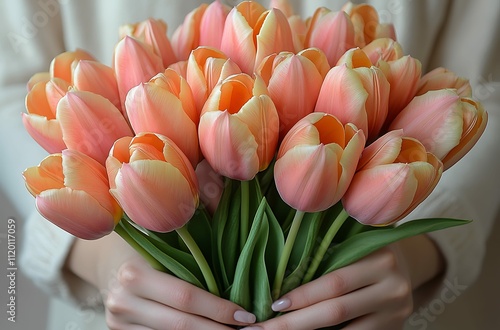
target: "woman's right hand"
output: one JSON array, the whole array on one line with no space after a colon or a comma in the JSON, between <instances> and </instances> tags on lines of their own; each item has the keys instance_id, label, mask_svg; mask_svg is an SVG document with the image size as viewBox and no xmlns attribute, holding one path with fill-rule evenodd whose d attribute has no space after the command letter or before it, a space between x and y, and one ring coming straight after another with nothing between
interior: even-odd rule
<instances>
[{"instance_id":1,"label":"woman's right hand","mask_svg":"<svg viewBox=\"0 0 500 330\"><path fill-rule=\"evenodd\" d=\"M187 282L170 275L154 269L135 251L116 234L113 233L97 241L76 240L69 257L67 265L71 271L84 280L96 286L102 293L106 316L106 323L110 329L130 330L197 329L218 330L231 329L230 325L243 326L255 323L255 316L234 303L216 296Z\"/></svg>"}]
</instances>

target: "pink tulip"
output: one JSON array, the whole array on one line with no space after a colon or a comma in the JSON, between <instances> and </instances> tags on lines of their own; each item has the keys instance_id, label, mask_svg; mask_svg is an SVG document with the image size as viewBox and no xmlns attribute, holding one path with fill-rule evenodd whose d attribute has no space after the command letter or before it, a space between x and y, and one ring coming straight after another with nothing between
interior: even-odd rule
<instances>
[{"instance_id":1,"label":"pink tulip","mask_svg":"<svg viewBox=\"0 0 500 330\"><path fill-rule=\"evenodd\" d=\"M394 28L392 24L380 24L377 10L372 5L366 4L361 4L355 5L351 2L347 2L342 9L344 11L349 15L353 23L356 36L355 38L357 47L362 47L378 38L388 37L394 40L396 39Z\"/></svg>"},{"instance_id":2,"label":"pink tulip","mask_svg":"<svg viewBox=\"0 0 500 330\"><path fill-rule=\"evenodd\" d=\"M200 113L208 96L216 85L226 78L234 74L241 73L240 68L222 52L214 48L204 47L199 47L192 51L189 57L186 72L186 79L191 87L197 110Z\"/></svg>"},{"instance_id":3,"label":"pink tulip","mask_svg":"<svg viewBox=\"0 0 500 330\"><path fill-rule=\"evenodd\" d=\"M271 0L269 6L269 8L275 8L279 10L285 14L285 16L289 18L289 17L294 16L294 10L291 4L290 4L289 0Z\"/></svg>"},{"instance_id":4,"label":"pink tulip","mask_svg":"<svg viewBox=\"0 0 500 330\"><path fill-rule=\"evenodd\" d=\"M318 8L311 19L309 30L306 36L305 43L306 48L316 47L320 49L326 54L330 66L334 66L343 54L349 49L355 47L355 36L354 27L349 17L344 11L334 12L324 8Z\"/></svg>"},{"instance_id":5,"label":"pink tulip","mask_svg":"<svg viewBox=\"0 0 500 330\"><path fill-rule=\"evenodd\" d=\"M186 81L175 72L173 70L167 69L165 73L156 75L150 82L141 84L131 89L128 94L125 105L128 117L135 133L149 132L156 133L166 136L174 142L190 161L194 168L200 159L197 129L198 116L190 89Z\"/></svg>"},{"instance_id":6,"label":"pink tulip","mask_svg":"<svg viewBox=\"0 0 500 330\"><path fill-rule=\"evenodd\" d=\"M275 155L278 139L279 120L275 106L267 93L267 89L262 79L258 77L254 80L246 74L237 74L227 78L212 91L203 109L199 127L199 139L202 153L215 171L222 175L233 179L245 181L253 179L258 172L266 169Z\"/></svg>"},{"instance_id":7,"label":"pink tulip","mask_svg":"<svg viewBox=\"0 0 500 330\"><path fill-rule=\"evenodd\" d=\"M295 209L305 212L316 212L325 210L339 201L347 189L355 172L357 164L365 143L365 135L352 124L344 125L332 115L320 113L311 113L301 120L293 127L285 137L280 147L274 169L275 182L279 193L285 202Z\"/></svg>"},{"instance_id":8,"label":"pink tulip","mask_svg":"<svg viewBox=\"0 0 500 330\"><path fill-rule=\"evenodd\" d=\"M88 155L103 164L108 154L111 147L116 139L126 136L132 136L133 133L122 114L110 101L100 95L85 91L70 91L58 102L56 117L59 121L62 131L63 140L68 148L77 150Z\"/></svg>"},{"instance_id":9,"label":"pink tulip","mask_svg":"<svg viewBox=\"0 0 500 330\"><path fill-rule=\"evenodd\" d=\"M434 154L443 161L445 170L450 167L470 150L482 134L486 126L487 120L487 114L480 103L468 98L461 98L454 89L444 89L446 90L430 91L423 95L415 97L401 113L394 119L389 128L390 130L403 129L405 135L418 139L428 151Z\"/></svg>"},{"instance_id":10,"label":"pink tulip","mask_svg":"<svg viewBox=\"0 0 500 330\"><path fill-rule=\"evenodd\" d=\"M71 84L73 80L73 70L77 63L81 60L88 60L95 61L93 56L87 52L81 49L77 49L76 51L70 51L64 52L56 56L52 61L50 65L50 73L51 77L60 78Z\"/></svg>"},{"instance_id":11,"label":"pink tulip","mask_svg":"<svg viewBox=\"0 0 500 330\"><path fill-rule=\"evenodd\" d=\"M181 77L186 78L187 76L187 67L188 61L186 60L184 61L180 61L173 64L168 67L168 69L171 69L179 74Z\"/></svg>"},{"instance_id":12,"label":"pink tulip","mask_svg":"<svg viewBox=\"0 0 500 330\"><path fill-rule=\"evenodd\" d=\"M374 40L362 48L362 49L370 59L373 65L378 66L379 61L383 61L388 62L397 60L404 56L403 50L401 45L396 41L392 39L388 38L379 38Z\"/></svg>"},{"instance_id":13,"label":"pink tulip","mask_svg":"<svg viewBox=\"0 0 500 330\"><path fill-rule=\"evenodd\" d=\"M315 111L327 113L334 115L343 123L352 123L365 132L369 142L377 137L387 117L390 86L385 76L379 68L373 66L369 67L362 66L356 67L358 64L371 65L370 61L361 50L352 52L354 56L345 58L347 63L332 68L327 75L324 81L316 104ZM356 65L355 67L349 68L347 62ZM361 60L357 58L360 56Z\"/></svg>"},{"instance_id":14,"label":"pink tulip","mask_svg":"<svg viewBox=\"0 0 500 330\"><path fill-rule=\"evenodd\" d=\"M424 75L419 81L417 90L416 95L422 95L431 90L436 90L449 88L456 89L458 94L462 97L466 97L468 98L472 97L472 89L468 79L462 78L458 76L453 72L447 69L439 67Z\"/></svg>"},{"instance_id":15,"label":"pink tulip","mask_svg":"<svg viewBox=\"0 0 500 330\"><path fill-rule=\"evenodd\" d=\"M329 66L325 55L319 49L310 49L305 55L313 55L313 52L317 52L316 57L320 57L324 60L323 64L315 63L301 53L296 54L284 52L266 57L260 66L257 72L264 80L268 87L269 94L275 105L278 112L280 123L280 137L283 138L290 129L301 119L313 111L323 82L323 77L319 70L324 67L323 65ZM319 69L315 64L319 64Z\"/></svg>"},{"instance_id":16,"label":"pink tulip","mask_svg":"<svg viewBox=\"0 0 500 330\"><path fill-rule=\"evenodd\" d=\"M121 103L115 74L113 69L101 63L95 61L81 60L76 66L73 73L73 84L78 90L91 92L103 96L119 109L121 109Z\"/></svg>"},{"instance_id":17,"label":"pink tulip","mask_svg":"<svg viewBox=\"0 0 500 330\"><path fill-rule=\"evenodd\" d=\"M133 37L152 47L154 53L162 59L163 66L167 67L171 64L175 63L177 60L170 42L167 35L167 24L161 19L158 20L150 18L135 24L128 24L121 27L120 30L121 39L128 35Z\"/></svg>"},{"instance_id":18,"label":"pink tulip","mask_svg":"<svg viewBox=\"0 0 500 330\"><path fill-rule=\"evenodd\" d=\"M106 162L106 166L111 187L110 192L122 207L125 213L136 223L148 229L159 232L169 232L182 227L192 216L198 206L199 201L197 180L194 170L189 161L175 144L169 139L159 134L147 133L141 133L133 138L125 137L116 141Z\"/></svg>"},{"instance_id":19,"label":"pink tulip","mask_svg":"<svg viewBox=\"0 0 500 330\"><path fill-rule=\"evenodd\" d=\"M413 98L417 91L418 85L421 75L421 62L418 60L409 56L404 56L399 59L387 62L384 72L390 85L389 106L388 115L386 121L389 123L404 109Z\"/></svg>"},{"instance_id":20,"label":"pink tulip","mask_svg":"<svg viewBox=\"0 0 500 330\"><path fill-rule=\"evenodd\" d=\"M132 88L144 82L148 81L157 74L165 70L161 57L155 54L151 46L144 43L129 36L126 36L118 42L115 48L113 56L113 67L115 71L118 88L122 105L122 110L128 91Z\"/></svg>"},{"instance_id":21,"label":"pink tulip","mask_svg":"<svg viewBox=\"0 0 500 330\"><path fill-rule=\"evenodd\" d=\"M343 208L354 218L363 224L378 226L388 225L403 218L409 213L430 194L440 179L443 169L443 165L439 159L431 153L427 152L425 148L418 140L403 136L402 129L389 132L374 142L364 150L358 165L358 169L347 191L342 199Z\"/></svg>"},{"instance_id":22,"label":"pink tulip","mask_svg":"<svg viewBox=\"0 0 500 330\"><path fill-rule=\"evenodd\" d=\"M26 97L26 105L27 113L22 113L22 120L25 128L32 138L43 148L50 153L57 153L67 148L63 139L62 132L59 121L56 117L56 108L59 101L65 94L70 86L66 81L60 78L54 78L48 81L41 80L33 85Z\"/></svg>"},{"instance_id":23,"label":"pink tulip","mask_svg":"<svg viewBox=\"0 0 500 330\"><path fill-rule=\"evenodd\" d=\"M233 8L227 17L221 45L221 50L239 66L244 73L252 74L259 65L262 60L269 55L285 51L295 52L294 38L286 16L278 9L267 10L255 1L246 1Z\"/></svg>"},{"instance_id":24,"label":"pink tulip","mask_svg":"<svg viewBox=\"0 0 500 330\"><path fill-rule=\"evenodd\" d=\"M200 46L212 47L213 48L220 49L223 33L226 18L231 8L228 6L222 3L223 2L218 0L212 2L206 9L201 19L200 26Z\"/></svg>"},{"instance_id":25,"label":"pink tulip","mask_svg":"<svg viewBox=\"0 0 500 330\"><path fill-rule=\"evenodd\" d=\"M23 173L27 188L36 199L36 206L41 215L64 230L82 239L97 239L110 233L121 218L122 210L110 194L106 170L103 166L91 158L75 150L65 150L60 154L54 154L47 157L37 166L26 169Z\"/></svg>"},{"instance_id":26,"label":"pink tulip","mask_svg":"<svg viewBox=\"0 0 500 330\"><path fill-rule=\"evenodd\" d=\"M172 44L177 60L182 61L187 60L191 51L200 46L200 27L203 16L209 4L203 3L185 16L183 24L178 27L174 32L172 36Z\"/></svg>"}]
</instances>

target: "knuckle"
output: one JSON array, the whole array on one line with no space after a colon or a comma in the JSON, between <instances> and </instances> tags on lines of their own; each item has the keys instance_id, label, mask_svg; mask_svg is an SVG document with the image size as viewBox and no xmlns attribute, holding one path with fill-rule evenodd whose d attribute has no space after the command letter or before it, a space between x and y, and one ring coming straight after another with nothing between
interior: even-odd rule
<instances>
[{"instance_id":1,"label":"knuckle","mask_svg":"<svg viewBox=\"0 0 500 330\"><path fill-rule=\"evenodd\" d=\"M182 310L185 310L190 307L193 303L193 299L195 299L195 297L194 293L190 288L183 286L182 287L178 287L178 289L174 292L172 294L178 308Z\"/></svg>"},{"instance_id":2,"label":"knuckle","mask_svg":"<svg viewBox=\"0 0 500 330\"><path fill-rule=\"evenodd\" d=\"M232 316L232 314L233 308L228 305L229 304L222 303L220 305L219 303L215 311L214 317L216 321L226 321L228 318L228 316Z\"/></svg>"},{"instance_id":3,"label":"knuckle","mask_svg":"<svg viewBox=\"0 0 500 330\"><path fill-rule=\"evenodd\" d=\"M133 286L137 284L141 277L141 269L135 266L133 263L129 262L125 262L119 269L117 275L119 283L124 287L129 287Z\"/></svg>"},{"instance_id":4,"label":"knuckle","mask_svg":"<svg viewBox=\"0 0 500 330\"><path fill-rule=\"evenodd\" d=\"M340 295L346 293L348 287L348 283L345 277L339 272L331 272L327 277L327 287L336 295Z\"/></svg>"},{"instance_id":5,"label":"knuckle","mask_svg":"<svg viewBox=\"0 0 500 330\"><path fill-rule=\"evenodd\" d=\"M126 313L127 309L123 303L123 299L120 299L119 295L115 293L109 293L105 301L105 305L110 314L113 314L111 315Z\"/></svg>"},{"instance_id":6,"label":"knuckle","mask_svg":"<svg viewBox=\"0 0 500 330\"><path fill-rule=\"evenodd\" d=\"M392 270L396 269L399 267L399 263L398 258L396 254L393 250L389 249L385 249L381 250L380 260L381 266L382 266L387 269Z\"/></svg>"},{"instance_id":7,"label":"knuckle","mask_svg":"<svg viewBox=\"0 0 500 330\"><path fill-rule=\"evenodd\" d=\"M412 293L412 288L410 282L404 279L402 279L399 284L394 287L393 292L393 298L397 300L401 300L405 301L409 299L411 297Z\"/></svg>"}]
</instances>

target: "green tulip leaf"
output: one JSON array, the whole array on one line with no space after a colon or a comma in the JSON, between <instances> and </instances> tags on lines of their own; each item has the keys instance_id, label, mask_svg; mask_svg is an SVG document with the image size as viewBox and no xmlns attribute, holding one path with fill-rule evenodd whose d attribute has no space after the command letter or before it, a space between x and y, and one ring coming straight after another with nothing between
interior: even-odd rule
<instances>
[{"instance_id":1,"label":"green tulip leaf","mask_svg":"<svg viewBox=\"0 0 500 330\"><path fill-rule=\"evenodd\" d=\"M269 236L267 244L266 253L266 258L267 272L268 278L274 280L279 262L284 246L284 241L285 241L283 233L279 223L274 214L269 204L266 199L266 207L265 212L267 219L269 223Z\"/></svg>"},{"instance_id":2,"label":"green tulip leaf","mask_svg":"<svg viewBox=\"0 0 500 330\"><path fill-rule=\"evenodd\" d=\"M330 247L325 256L327 256L322 262L316 273L316 277L320 276L350 264L358 260L383 247L402 239L421 234L456 226L467 224L471 220L464 220L444 218L431 218L409 221L398 226L388 227L379 227L372 230L359 233L334 246Z\"/></svg>"}]
</instances>

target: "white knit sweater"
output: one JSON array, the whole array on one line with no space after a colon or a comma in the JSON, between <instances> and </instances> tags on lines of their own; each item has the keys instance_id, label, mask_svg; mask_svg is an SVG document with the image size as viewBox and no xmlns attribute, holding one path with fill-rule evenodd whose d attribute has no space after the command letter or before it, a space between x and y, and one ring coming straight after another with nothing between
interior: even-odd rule
<instances>
[{"instance_id":1,"label":"white knit sweater","mask_svg":"<svg viewBox=\"0 0 500 330\"><path fill-rule=\"evenodd\" d=\"M196 0L114 0L102 1L50 0L0 2L0 108L0 178L1 219L11 217L4 210L13 208L18 218L25 223L21 264L24 271L35 283L49 293L79 302L97 293L88 288L82 289L82 283L61 269L73 240L71 236L42 219L35 210L33 200L24 187L20 173L24 168L38 164L46 154L28 135L22 126L20 113L24 110L25 85L31 75L40 71L47 71L51 58L64 51L83 47L104 63L110 64L113 49L118 37L118 28L121 24L143 20L148 17L162 18L169 24L169 35L182 21L185 14L201 2ZM499 148L496 144L500 137L500 66L497 55L500 50L500 4L499 0L460 1L403 0L399 1L370 1L379 11L381 19L395 23L398 40L403 46L404 51L421 60L425 71L441 65L471 80L475 94L489 113L489 123L485 133L473 151L444 174L436 190L408 219L443 216L474 219L473 224L430 234L442 250L447 260L447 271L443 287L458 280L461 285L468 285L476 279L480 271L489 232L498 214L500 203L500 161ZM292 1L297 12L309 17L318 5L338 10L344 1ZM415 318L408 328L421 329L422 324ZM236 1L225 1L232 5Z\"/></svg>"}]
</instances>

